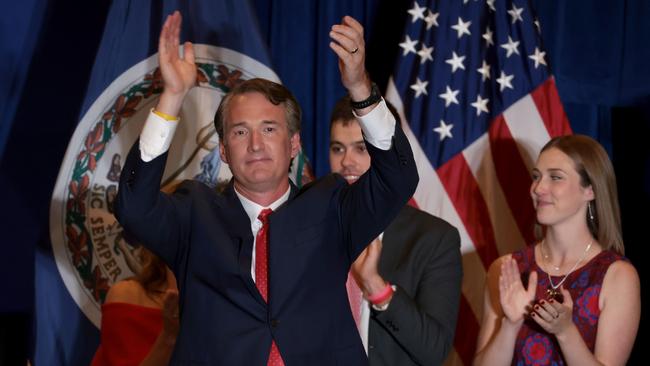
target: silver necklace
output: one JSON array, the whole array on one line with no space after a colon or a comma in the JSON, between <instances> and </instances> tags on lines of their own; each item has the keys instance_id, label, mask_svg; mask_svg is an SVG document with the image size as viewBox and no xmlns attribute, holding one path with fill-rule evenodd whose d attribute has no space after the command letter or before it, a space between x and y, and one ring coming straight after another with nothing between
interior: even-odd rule
<instances>
[{"instance_id":1,"label":"silver necklace","mask_svg":"<svg viewBox=\"0 0 650 366\"><path fill-rule=\"evenodd\" d=\"M551 277L549 273L547 272L550 288L547 289L547 294L550 298L554 298L562 294L557 289L565 282L567 278L578 266L585 258L593 243L593 241L590 241L585 250L583 254L573 266L562 279L558 284L554 284ZM554 268L559 271L559 266ZM548 257L544 254L545 259Z\"/></svg>"}]
</instances>

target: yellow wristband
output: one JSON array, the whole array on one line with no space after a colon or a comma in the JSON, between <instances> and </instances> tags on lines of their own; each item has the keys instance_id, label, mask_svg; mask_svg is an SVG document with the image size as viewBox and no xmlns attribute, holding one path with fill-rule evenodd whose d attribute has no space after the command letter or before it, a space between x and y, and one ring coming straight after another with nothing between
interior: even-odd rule
<instances>
[{"instance_id":1,"label":"yellow wristband","mask_svg":"<svg viewBox=\"0 0 650 366\"><path fill-rule=\"evenodd\" d=\"M152 112L158 116L166 120L167 121L179 121L179 118L177 117L172 116L152 108Z\"/></svg>"}]
</instances>

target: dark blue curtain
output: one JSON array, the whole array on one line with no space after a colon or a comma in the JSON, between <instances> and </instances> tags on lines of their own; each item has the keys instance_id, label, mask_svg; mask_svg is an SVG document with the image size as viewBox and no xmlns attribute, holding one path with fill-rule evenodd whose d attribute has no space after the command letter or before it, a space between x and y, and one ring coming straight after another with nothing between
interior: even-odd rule
<instances>
[{"instance_id":1,"label":"dark blue curtain","mask_svg":"<svg viewBox=\"0 0 650 366\"><path fill-rule=\"evenodd\" d=\"M69 122L77 120L108 10L109 0L88 3L81 1L28 1L17 2L4 1L0 28L2 63L0 78L0 104L2 108L0 128L0 229L2 233L0 263L0 365L24 365L30 346L34 297L34 254L37 247L44 248L49 244L49 202L62 158L75 126Z\"/></svg>"},{"instance_id":2,"label":"dark blue curtain","mask_svg":"<svg viewBox=\"0 0 650 366\"><path fill-rule=\"evenodd\" d=\"M579 0L552 2L541 0L533 0L542 26L542 32L546 48L550 55L554 74L560 86L562 99L566 103L572 103L614 106L637 104L650 94L650 73L647 63L650 58L650 28L647 17L650 12L650 2L643 0L629 0L607 1Z\"/></svg>"},{"instance_id":3,"label":"dark blue curtain","mask_svg":"<svg viewBox=\"0 0 650 366\"><path fill-rule=\"evenodd\" d=\"M650 93L650 69L647 64L650 57L650 26L647 18L650 13L650 2L643 0L594 1L589 0L556 1L532 0L540 22L545 46L565 109L575 132L590 135L601 141L611 155L613 151L612 108L616 106L626 106L634 108L647 104Z\"/></svg>"}]
</instances>

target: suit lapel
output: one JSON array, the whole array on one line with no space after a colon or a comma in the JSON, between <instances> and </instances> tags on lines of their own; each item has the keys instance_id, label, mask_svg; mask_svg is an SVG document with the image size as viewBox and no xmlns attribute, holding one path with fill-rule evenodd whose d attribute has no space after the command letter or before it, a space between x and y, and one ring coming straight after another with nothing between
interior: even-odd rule
<instances>
[{"instance_id":1,"label":"suit lapel","mask_svg":"<svg viewBox=\"0 0 650 366\"><path fill-rule=\"evenodd\" d=\"M246 287L254 298L266 307L265 302L258 290L251 276L252 258L253 243L254 239L252 235L250 220L234 190L232 179L223 193L223 199L216 204L221 207L220 214L222 219L226 224L233 243L238 246L235 249L238 254L238 262L240 275Z\"/></svg>"}]
</instances>

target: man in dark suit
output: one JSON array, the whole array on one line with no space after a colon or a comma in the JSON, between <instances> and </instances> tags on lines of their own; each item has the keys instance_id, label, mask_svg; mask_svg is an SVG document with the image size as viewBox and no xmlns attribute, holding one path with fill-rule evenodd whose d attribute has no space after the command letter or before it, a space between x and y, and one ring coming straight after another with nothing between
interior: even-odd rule
<instances>
[{"instance_id":1,"label":"man in dark suit","mask_svg":"<svg viewBox=\"0 0 650 366\"><path fill-rule=\"evenodd\" d=\"M348 287L351 305L371 366L441 365L452 347L459 303L462 275L459 233L455 228L443 220L410 206L405 205L380 237L375 239L362 253L352 266ZM352 185L371 167L371 157L364 142L361 128L353 114L349 97L344 97L336 104L331 117L330 163L332 172L340 174Z\"/></svg>"},{"instance_id":2,"label":"man in dark suit","mask_svg":"<svg viewBox=\"0 0 650 366\"><path fill-rule=\"evenodd\" d=\"M149 115L139 139L129 153L122 172L115 212L124 229L166 261L177 277L180 295L180 329L171 363L175 365L366 365L367 361L349 308L345 284L350 265L372 239L386 227L413 193L418 181L417 172L408 141L365 72L363 29L356 20L346 17L331 30L331 47L339 58L342 83L351 95L373 159L371 169L352 186L338 175L330 175L299 191L288 180L288 168L300 145L300 108L291 93L281 85L262 79L246 80L224 96L215 116L215 126L220 137L220 154L233 173L233 179L222 195L197 181L185 181L171 196L158 191L175 126L180 123L177 117L185 96L195 83L196 75L192 45L185 42L183 57L179 55L180 14L174 13L165 21L159 43L160 66L164 81L164 90L157 105Z\"/></svg>"}]
</instances>

